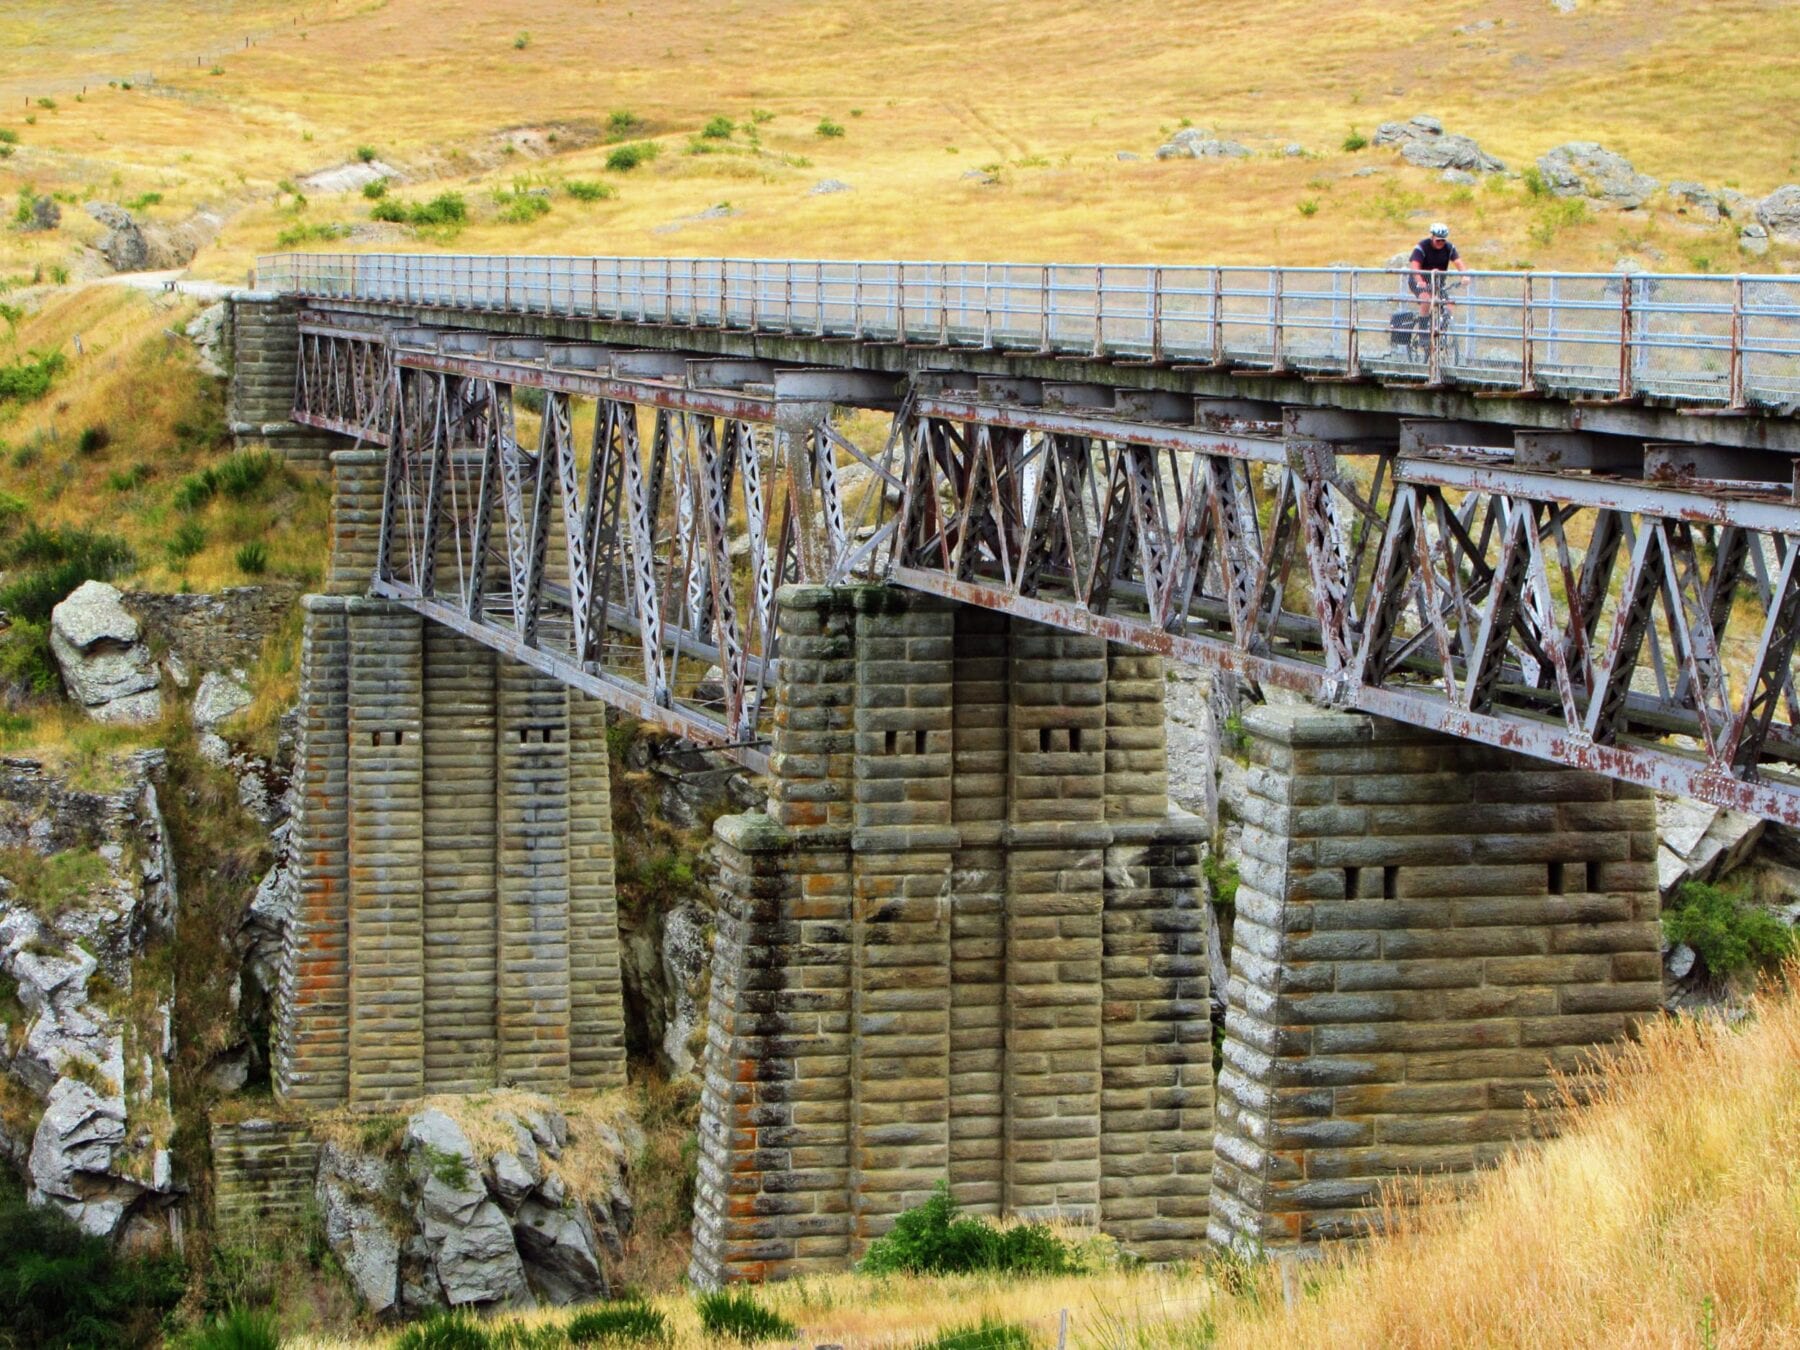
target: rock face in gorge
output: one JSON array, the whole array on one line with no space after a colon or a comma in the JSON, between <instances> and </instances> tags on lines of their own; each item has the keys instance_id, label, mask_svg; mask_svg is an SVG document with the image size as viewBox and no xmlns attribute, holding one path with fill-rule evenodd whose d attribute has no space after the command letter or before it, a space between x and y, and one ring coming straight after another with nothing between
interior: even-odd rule
<instances>
[{"instance_id":1,"label":"rock face in gorge","mask_svg":"<svg viewBox=\"0 0 1800 1350\"><path fill-rule=\"evenodd\" d=\"M169 1093L172 992L148 954L174 937L178 905L174 867L158 800L161 754L147 752L131 758L116 789L100 792L71 788L30 760L0 761L0 993L0 1016L6 1023L0 1145L25 1174L32 1201L58 1207L88 1233L131 1243L167 1236L170 1212L180 1195L169 1148L173 1125Z\"/></svg>"},{"instance_id":2,"label":"rock face in gorge","mask_svg":"<svg viewBox=\"0 0 1800 1350\"><path fill-rule=\"evenodd\" d=\"M419 1315L436 1308L575 1303L610 1295L603 1259L620 1256L633 1219L627 1184L629 1159L642 1149L642 1137L626 1115L590 1098L566 1111L535 1093L503 1092L476 1098L438 1098L422 1103L384 1139L377 1130L324 1127L328 1137L321 1154L315 1193L327 1239L368 1311L383 1318Z\"/></svg>"}]
</instances>

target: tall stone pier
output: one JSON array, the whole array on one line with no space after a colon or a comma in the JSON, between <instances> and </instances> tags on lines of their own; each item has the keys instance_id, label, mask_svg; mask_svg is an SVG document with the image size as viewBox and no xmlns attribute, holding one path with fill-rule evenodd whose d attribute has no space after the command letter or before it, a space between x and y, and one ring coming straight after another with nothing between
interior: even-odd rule
<instances>
[{"instance_id":1,"label":"tall stone pier","mask_svg":"<svg viewBox=\"0 0 1800 1350\"><path fill-rule=\"evenodd\" d=\"M393 1103L433 1092L472 1092L507 1084L552 1093L623 1083L625 1048L603 706L395 603L360 595L372 574L383 461L379 452L341 451L335 456L333 593L305 597L295 848L299 890L284 957L275 1062L278 1091L291 1100L324 1105Z\"/></svg>"},{"instance_id":2,"label":"tall stone pier","mask_svg":"<svg viewBox=\"0 0 1800 1350\"><path fill-rule=\"evenodd\" d=\"M1195 881L1200 822L1168 809L1160 658L891 588L789 588L780 595L782 658L769 813L723 818L717 825L721 908L712 987L692 1276L702 1285L840 1269L942 1180L975 1213L1073 1217L1093 1221L1151 1260L1193 1254L1206 1222L1213 1103L1203 919Z\"/></svg>"},{"instance_id":3,"label":"tall stone pier","mask_svg":"<svg viewBox=\"0 0 1800 1350\"><path fill-rule=\"evenodd\" d=\"M1214 1155L1211 1238L1247 1250L1300 1247L1365 1232L1375 1223L1384 1186L1407 1192L1490 1163L1545 1122L1530 1106L1554 1100L1551 1072L1571 1069L1660 1007L1662 997L1654 803L1645 789L1361 715L1267 706L1244 716L1252 747Z\"/></svg>"}]
</instances>

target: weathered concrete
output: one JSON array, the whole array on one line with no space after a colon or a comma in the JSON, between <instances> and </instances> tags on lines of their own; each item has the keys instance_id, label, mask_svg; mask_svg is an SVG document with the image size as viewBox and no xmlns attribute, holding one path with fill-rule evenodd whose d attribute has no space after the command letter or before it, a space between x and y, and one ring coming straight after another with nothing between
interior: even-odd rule
<instances>
[{"instance_id":1,"label":"weathered concrete","mask_svg":"<svg viewBox=\"0 0 1800 1350\"><path fill-rule=\"evenodd\" d=\"M304 1122L255 1118L210 1126L215 1232L221 1237L243 1241L269 1241L274 1230L299 1227L312 1201L319 1149Z\"/></svg>"},{"instance_id":2,"label":"weathered concrete","mask_svg":"<svg viewBox=\"0 0 1800 1350\"><path fill-rule=\"evenodd\" d=\"M1658 1007L1661 997L1655 823L1651 796L1629 785L1359 715L1269 706L1244 716L1253 748L1231 967L1209 1236L1247 1248L1302 1247L1363 1232L1378 1221L1379 1192L1385 1185L1423 1186L1492 1161L1543 1123L1527 1107L1552 1100L1551 1072L1572 1068Z\"/></svg>"},{"instance_id":3,"label":"weathered concrete","mask_svg":"<svg viewBox=\"0 0 1800 1350\"><path fill-rule=\"evenodd\" d=\"M228 414L231 429L240 447L255 443L264 444L290 461L325 467L329 453L343 443L342 438L292 421L297 374L299 304L294 299L241 291L228 299L224 348L230 359Z\"/></svg>"},{"instance_id":4,"label":"weathered concrete","mask_svg":"<svg viewBox=\"0 0 1800 1350\"><path fill-rule=\"evenodd\" d=\"M1158 659L886 588L789 588L780 607L783 650L770 813L722 818L715 830L721 878L692 1275L703 1284L840 1269L944 1177L972 1211L1091 1218L1152 1260L1193 1254L1203 1231L1212 1118L1202 926L1193 889L1198 821L1167 812Z\"/></svg>"}]
</instances>

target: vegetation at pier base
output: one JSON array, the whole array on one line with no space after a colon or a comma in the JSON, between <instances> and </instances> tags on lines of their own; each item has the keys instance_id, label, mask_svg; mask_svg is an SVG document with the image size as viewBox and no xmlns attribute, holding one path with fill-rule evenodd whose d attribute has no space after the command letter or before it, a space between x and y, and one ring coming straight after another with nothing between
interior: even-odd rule
<instances>
[{"instance_id":1,"label":"vegetation at pier base","mask_svg":"<svg viewBox=\"0 0 1800 1350\"><path fill-rule=\"evenodd\" d=\"M798 1332L794 1323L765 1306L749 1290L731 1289L702 1294L697 1300L696 1307L703 1330L712 1337L732 1339L747 1345L778 1338L791 1338Z\"/></svg>"},{"instance_id":2,"label":"vegetation at pier base","mask_svg":"<svg viewBox=\"0 0 1800 1350\"><path fill-rule=\"evenodd\" d=\"M1024 1223L998 1227L979 1218L961 1215L944 1182L940 1182L927 1202L900 1214L887 1234L871 1243L860 1267L865 1274L963 1274L981 1272L1027 1276L1068 1274L1083 1268L1069 1244L1044 1223Z\"/></svg>"},{"instance_id":3,"label":"vegetation at pier base","mask_svg":"<svg viewBox=\"0 0 1800 1350\"><path fill-rule=\"evenodd\" d=\"M1725 979L1774 966L1794 953L1796 943L1795 930L1779 920L1773 913L1720 886L1690 881L1682 886L1662 916L1665 937L1672 944L1684 943L1692 949L1711 977Z\"/></svg>"}]
</instances>

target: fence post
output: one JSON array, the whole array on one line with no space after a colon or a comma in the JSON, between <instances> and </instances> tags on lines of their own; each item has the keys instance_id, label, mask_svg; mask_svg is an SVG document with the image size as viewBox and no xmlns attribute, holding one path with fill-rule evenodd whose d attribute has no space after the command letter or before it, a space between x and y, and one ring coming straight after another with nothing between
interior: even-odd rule
<instances>
[{"instance_id":1,"label":"fence post","mask_svg":"<svg viewBox=\"0 0 1800 1350\"><path fill-rule=\"evenodd\" d=\"M1535 322L1533 277L1529 272L1523 276L1521 323L1521 393L1531 393L1535 391L1534 357Z\"/></svg>"},{"instance_id":2,"label":"fence post","mask_svg":"<svg viewBox=\"0 0 1800 1350\"><path fill-rule=\"evenodd\" d=\"M1163 360L1163 341L1162 326L1164 273L1161 266L1153 268L1151 279L1151 293L1149 299L1151 315L1151 361L1159 366Z\"/></svg>"},{"instance_id":3,"label":"fence post","mask_svg":"<svg viewBox=\"0 0 1800 1350\"><path fill-rule=\"evenodd\" d=\"M1349 378L1359 378L1362 373L1360 361L1360 337L1357 319L1357 272L1353 270L1348 273L1347 310L1346 374Z\"/></svg>"},{"instance_id":4,"label":"fence post","mask_svg":"<svg viewBox=\"0 0 1800 1350\"><path fill-rule=\"evenodd\" d=\"M1051 297L1050 278L1050 268L1045 264L1041 269L1040 320L1040 352L1048 353L1051 349L1050 342L1051 327L1050 314Z\"/></svg>"},{"instance_id":5,"label":"fence post","mask_svg":"<svg viewBox=\"0 0 1800 1350\"><path fill-rule=\"evenodd\" d=\"M1745 406L1744 334L1744 278L1740 275L1734 278L1730 330L1730 346L1728 370L1728 406L1736 410Z\"/></svg>"},{"instance_id":6,"label":"fence post","mask_svg":"<svg viewBox=\"0 0 1800 1350\"><path fill-rule=\"evenodd\" d=\"M1210 269L1211 277L1211 294L1210 298L1212 339L1211 364L1215 366L1222 366L1224 362L1222 302L1223 297L1222 268L1215 266Z\"/></svg>"},{"instance_id":7,"label":"fence post","mask_svg":"<svg viewBox=\"0 0 1800 1350\"><path fill-rule=\"evenodd\" d=\"M1096 360L1104 356L1104 301L1106 285L1106 269L1103 264L1096 267L1093 313L1094 332L1091 353Z\"/></svg>"}]
</instances>

